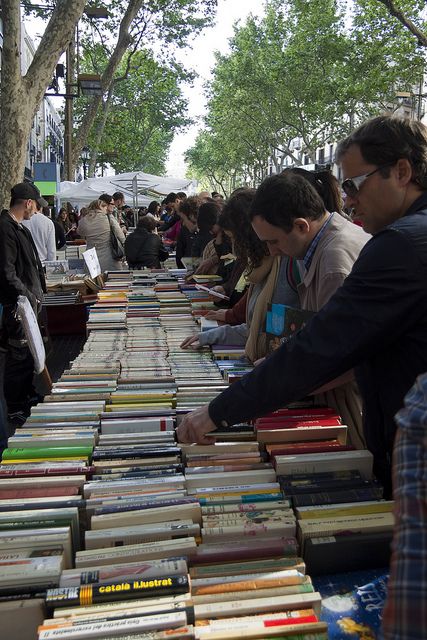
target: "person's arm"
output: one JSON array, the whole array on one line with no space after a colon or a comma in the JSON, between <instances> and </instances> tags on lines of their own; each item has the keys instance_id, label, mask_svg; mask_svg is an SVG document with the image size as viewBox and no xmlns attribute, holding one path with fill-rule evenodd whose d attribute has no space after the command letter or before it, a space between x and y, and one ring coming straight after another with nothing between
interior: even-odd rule
<instances>
[{"instance_id":1,"label":"person's arm","mask_svg":"<svg viewBox=\"0 0 427 640\"><path fill-rule=\"evenodd\" d=\"M53 223L50 219L49 221L47 237L47 261L54 261L56 258L56 247L55 232L55 228ZM38 215L43 215L42 213Z\"/></svg>"},{"instance_id":2,"label":"person's arm","mask_svg":"<svg viewBox=\"0 0 427 640\"><path fill-rule=\"evenodd\" d=\"M232 308L225 311L225 322L232 325L242 323L246 321L246 310L247 304L248 288L239 300Z\"/></svg>"},{"instance_id":3,"label":"person's arm","mask_svg":"<svg viewBox=\"0 0 427 640\"><path fill-rule=\"evenodd\" d=\"M125 235L121 227L117 221L113 216L110 216L110 218L111 224L114 229L114 232L119 241L123 244L124 244L125 240Z\"/></svg>"},{"instance_id":4,"label":"person's arm","mask_svg":"<svg viewBox=\"0 0 427 640\"><path fill-rule=\"evenodd\" d=\"M224 391L196 416L197 424L192 421L190 413L182 423L180 435L184 440L200 435L200 442L207 442L205 434L217 426L242 422L268 413L309 394L366 359L398 342L407 329L426 315L425 268L407 236L393 230L387 230L374 237L363 249L350 274L326 306L322 308L293 339L284 344L250 373Z\"/></svg>"},{"instance_id":5,"label":"person's arm","mask_svg":"<svg viewBox=\"0 0 427 640\"><path fill-rule=\"evenodd\" d=\"M200 333L185 339L180 346L184 349L192 345L196 348L203 346L217 344L236 345L243 346L246 342L248 333L246 324L242 324L238 326L223 325Z\"/></svg>"},{"instance_id":6,"label":"person's arm","mask_svg":"<svg viewBox=\"0 0 427 640\"><path fill-rule=\"evenodd\" d=\"M393 532L392 552L390 576L387 587L387 597L382 616L384 640L424 640L427 634L427 583L425 579L427 571L427 440L426 436L427 418L427 373L420 376L405 398L405 408L397 412L396 419L398 427L393 454L393 497L395 501L395 526Z\"/></svg>"},{"instance_id":7,"label":"person's arm","mask_svg":"<svg viewBox=\"0 0 427 640\"><path fill-rule=\"evenodd\" d=\"M55 222L54 223L55 233L56 249L58 250L62 248L66 243L65 233L63 228L59 223Z\"/></svg>"}]
</instances>

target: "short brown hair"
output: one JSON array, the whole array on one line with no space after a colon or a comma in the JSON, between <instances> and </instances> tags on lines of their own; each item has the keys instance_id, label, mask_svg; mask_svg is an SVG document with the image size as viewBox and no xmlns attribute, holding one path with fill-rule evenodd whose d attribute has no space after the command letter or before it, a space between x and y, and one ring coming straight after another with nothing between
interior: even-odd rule
<instances>
[{"instance_id":1,"label":"short brown hair","mask_svg":"<svg viewBox=\"0 0 427 640\"><path fill-rule=\"evenodd\" d=\"M140 217L137 224L137 228L143 228L150 232L152 232L156 227L156 221L150 216L145 215L145 216Z\"/></svg>"},{"instance_id":2,"label":"short brown hair","mask_svg":"<svg viewBox=\"0 0 427 640\"><path fill-rule=\"evenodd\" d=\"M336 157L339 162L352 145L357 145L363 158L367 163L379 166L384 165L392 166L400 159L406 159L410 162L413 172L412 181L417 184L423 189L427 189L427 128L421 122L400 117L383 115L369 120L354 131L338 145ZM388 166L380 172L384 177L388 176L389 170Z\"/></svg>"},{"instance_id":3,"label":"short brown hair","mask_svg":"<svg viewBox=\"0 0 427 640\"><path fill-rule=\"evenodd\" d=\"M270 224L282 229L287 233L291 233L295 218L303 218L311 220L320 219L324 214L326 209L323 200L307 179L291 171L285 171L284 173L266 178L257 189L250 211L251 220L258 215L265 219Z\"/></svg>"}]
</instances>

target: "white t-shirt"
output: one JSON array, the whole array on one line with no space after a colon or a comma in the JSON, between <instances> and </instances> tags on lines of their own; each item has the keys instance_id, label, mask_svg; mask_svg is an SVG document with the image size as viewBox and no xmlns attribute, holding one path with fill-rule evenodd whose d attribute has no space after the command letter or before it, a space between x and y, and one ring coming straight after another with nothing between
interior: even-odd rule
<instances>
[{"instance_id":1,"label":"white t-shirt","mask_svg":"<svg viewBox=\"0 0 427 640\"><path fill-rule=\"evenodd\" d=\"M55 229L53 222L46 216L42 213L36 213L28 220L24 220L23 223L30 231L35 244L42 266L47 261L51 261L56 259L56 252Z\"/></svg>"}]
</instances>

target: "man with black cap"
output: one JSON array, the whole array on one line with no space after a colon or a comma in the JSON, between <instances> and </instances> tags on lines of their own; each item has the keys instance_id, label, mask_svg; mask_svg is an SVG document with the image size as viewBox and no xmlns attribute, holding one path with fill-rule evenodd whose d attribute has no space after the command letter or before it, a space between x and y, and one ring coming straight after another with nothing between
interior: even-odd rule
<instances>
[{"instance_id":1,"label":"man with black cap","mask_svg":"<svg viewBox=\"0 0 427 640\"><path fill-rule=\"evenodd\" d=\"M0 218L0 302L3 308L0 336L0 384L4 389L10 421L15 424L23 423L29 413L30 399L33 394L32 380L33 376L33 359L27 345L21 324L15 315L16 304L19 294L28 298L36 314L40 311L43 293L46 289L43 269L31 234L21 222L29 220L36 210L37 206L45 206L45 202L37 188L31 183L24 182L16 185L11 189L11 199L9 211L4 211ZM7 429L6 425L0 431L0 450L7 445ZM5 381L5 369L8 373Z\"/></svg>"}]
</instances>

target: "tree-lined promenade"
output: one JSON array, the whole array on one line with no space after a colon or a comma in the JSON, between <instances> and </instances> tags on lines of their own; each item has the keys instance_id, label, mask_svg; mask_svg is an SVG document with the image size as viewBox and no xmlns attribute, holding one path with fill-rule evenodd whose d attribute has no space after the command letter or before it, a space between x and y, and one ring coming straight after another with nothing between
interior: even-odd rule
<instances>
[{"instance_id":1,"label":"tree-lined promenade","mask_svg":"<svg viewBox=\"0 0 427 640\"><path fill-rule=\"evenodd\" d=\"M206 88L208 107L203 128L187 154L191 175L224 193L244 182L256 184L262 179L270 161L279 171L288 156L294 164L315 161L316 150L346 135L359 121L383 111L399 108L399 94L409 94L420 116L427 41L424 0L266 0L264 18L251 18L236 25L229 53L216 56L212 82ZM107 0L101 4L79 0L37 1L1 0L3 39L0 102L0 138L3 144L0 159L0 204L6 207L11 185L22 180L33 119L54 76L56 65L65 51L69 51L68 91L76 92L77 71L99 76L101 94L71 100L72 116L64 176L73 175L84 147L90 147L89 176L98 164L107 161L118 171L141 170L162 175L173 136L190 124L182 86L194 78L194 72L175 60L177 49L191 44L194 38L215 22L217 0ZM43 18L45 29L28 70L23 75L21 63L21 14ZM96 19L96 10L107 11L103 20Z\"/></svg>"}]
</instances>

